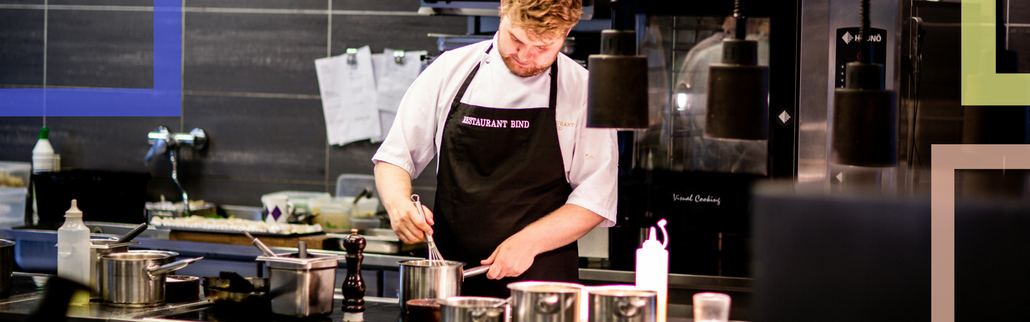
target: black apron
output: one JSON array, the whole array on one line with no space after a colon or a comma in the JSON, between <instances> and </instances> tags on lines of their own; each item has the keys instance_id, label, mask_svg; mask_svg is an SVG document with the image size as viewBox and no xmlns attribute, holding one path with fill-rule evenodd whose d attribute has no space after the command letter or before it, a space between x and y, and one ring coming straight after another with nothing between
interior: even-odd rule
<instances>
[{"instance_id":1,"label":"black apron","mask_svg":"<svg viewBox=\"0 0 1030 322\"><path fill-rule=\"evenodd\" d=\"M564 166L557 134L555 115L557 84L557 61L550 68L551 76L549 106L545 108L513 109L492 108L465 104L460 102L481 64L477 64L464 81L453 101L445 125L440 149L438 181L434 211L435 217L434 238L444 258L464 262L466 269L480 265L480 261L488 258L499 244L531 223L547 215L565 204L572 190L564 175ZM531 267L519 277L489 280L484 275L466 278L462 286L462 295L488 296L506 298L511 294L506 285L514 281L535 280L578 282L578 245L574 243L537 255Z\"/></svg>"}]
</instances>

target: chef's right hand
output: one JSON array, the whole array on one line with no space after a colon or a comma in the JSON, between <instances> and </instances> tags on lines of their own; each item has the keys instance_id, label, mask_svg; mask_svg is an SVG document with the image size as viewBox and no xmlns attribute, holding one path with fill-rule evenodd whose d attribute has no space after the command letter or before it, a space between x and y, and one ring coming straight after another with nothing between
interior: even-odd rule
<instances>
[{"instance_id":1,"label":"chef's right hand","mask_svg":"<svg viewBox=\"0 0 1030 322\"><path fill-rule=\"evenodd\" d=\"M424 221L413 202L409 202L392 207L394 211L388 212L392 229L403 242L409 244L419 242L425 240L424 235L426 233L432 235L433 231L431 225L435 224L432 213L424 204L422 207L426 217Z\"/></svg>"}]
</instances>

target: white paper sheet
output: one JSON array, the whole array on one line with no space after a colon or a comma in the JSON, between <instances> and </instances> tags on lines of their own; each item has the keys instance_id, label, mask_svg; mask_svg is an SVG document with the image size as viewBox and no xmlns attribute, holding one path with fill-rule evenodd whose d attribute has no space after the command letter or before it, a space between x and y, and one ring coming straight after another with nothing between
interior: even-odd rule
<instances>
[{"instance_id":1,"label":"white paper sheet","mask_svg":"<svg viewBox=\"0 0 1030 322\"><path fill-rule=\"evenodd\" d=\"M367 45L358 49L355 64L347 64L348 54L318 59L315 60L317 76L319 83L326 123L327 135L329 144L341 145L356 141L384 136L377 106L377 93L370 49Z\"/></svg>"},{"instance_id":2,"label":"white paper sheet","mask_svg":"<svg viewBox=\"0 0 1030 322\"><path fill-rule=\"evenodd\" d=\"M392 126L396 116L395 112L384 111L380 110L379 113L382 132L382 136L375 138L371 138L371 143L378 143L384 141L390 130Z\"/></svg>"},{"instance_id":3,"label":"white paper sheet","mask_svg":"<svg viewBox=\"0 0 1030 322\"><path fill-rule=\"evenodd\" d=\"M396 50L392 49L384 49L382 68L376 68L377 88L378 93L377 102L377 106L380 110L385 111L396 112L403 96L407 90L418 76L421 70L421 61L420 57L427 54L427 51L407 51L401 63L395 62L393 55Z\"/></svg>"}]
</instances>

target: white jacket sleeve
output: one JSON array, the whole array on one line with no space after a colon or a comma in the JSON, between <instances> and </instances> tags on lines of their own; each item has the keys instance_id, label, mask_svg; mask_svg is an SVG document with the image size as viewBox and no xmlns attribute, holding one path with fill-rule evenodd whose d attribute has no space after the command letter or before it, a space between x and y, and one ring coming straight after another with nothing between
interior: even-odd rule
<instances>
[{"instance_id":1,"label":"white jacket sleeve","mask_svg":"<svg viewBox=\"0 0 1030 322\"><path fill-rule=\"evenodd\" d=\"M449 65L438 60L446 59L442 54L437 61L430 65L421 73L407 90L400 103L394 123L381 145L372 159L374 163L385 162L398 166L406 170L413 179L417 177L431 161L436 153L435 140L438 124L438 104L444 77L451 72L445 70L440 66Z\"/></svg>"},{"instance_id":2,"label":"white jacket sleeve","mask_svg":"<svg viewBox=\"0 0 1030 322\"><path fill-rule=\"evenodd\" d=\"M576 135L568 177L570 185L573 189L566 203L583 207L605 218L598 226L602 227L610 227L615 225L617 216L618 157L616 131L611 129L586 128L586 113L581 113L579 119L575 123ZM577 94L581 97L581 110L586 111L586 89L581 89Z\"/></svg>"}]
</instances>

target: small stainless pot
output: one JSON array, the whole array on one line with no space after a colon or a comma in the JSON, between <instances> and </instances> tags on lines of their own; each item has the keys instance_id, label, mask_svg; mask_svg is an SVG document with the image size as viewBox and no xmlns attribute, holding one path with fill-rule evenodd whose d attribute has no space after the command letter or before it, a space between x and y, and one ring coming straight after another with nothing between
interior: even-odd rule
<instances>
[{"instance_id":1,"label":"small stainless pot","mask_svg":"<svg viewBox=\"0 0 1030 322\"><path fill-rule=\"evenodd\" d=\"M658 293L654 291L641 289L631 285L612 285L586 288L588 304L588 321L593 322L651 322L656 321L657 315L656 298Z\"/></svg>"},{"instance_id":2,"label":"small stainless pot","mask_svg":"<svg viewBox=\"0 0 1030 322\"><path fill-rule=\"evenodd\" d=\"M511 302L513 321L518 322L522 321L545 322L579 322L579 309L580 293L583 288L581 284L556 282L525 281L507 284L512 296Z\"/></svg>"},{"instance_id":3,"label":"small stainless pot","mask_svg":"<svg viewBox=\"0 0 1030 322\"><path fill-rule=\"evenodd\" d=\"M297 317L305 317L331 314L333 307L333 292L335 284L336 270L340 256L317 256L312 254L305 258L260 256L256 260L267 261L268 265L272 313Z\"/></svg>"},{"instance_id":4,"label":"small stainless pot","mask_svg":"<svg viewBox=\"0 0 1030 322\"><path fill-rule=\"evenodd\" d=\"M13 276L14 250L15 241L0 239L0 294L6 293L9 289L11 285Z\"/></svg>"},{"instance_id":5,"label":"small stainless pot","mask_svg":"<svg viewBox=\"0 0 1030 322\"><path fill-rule=\"evenodd\" d=\"M90 299L103 299L101 287L104 279L101 257L102 255L110 253L116 253L127 252L129 246L139 244L139 242L131 242L118 243L116 238L108 239L91 239L90 256Z\"/></svg>"},{"instance_id":6,"label":"small stainless pot","mask_svg":"<svg viewBox=\"0 0 1030 322\"><path fill-rule=\"evenodd\" d=\"M414 299L445 299L449 297L460 295L464 278L482 274L489 270L489 265L463 270L465 263L456 261L424 260L408 260L399 262L400 278L399 303L402 313L407 312L407 301Z\"/></svg>"},{"instance_id":7,"label":"small stainless pot","mask_svg":"<svg viewBox=\"0 0 1030 322\"><path fill-rule=\"evenodd\" d=\"M441 321L456 322L504 322L506 317L505 313L507 306L507 300L503 299L487 297L470 297L458 296L440 300L440 313Z\"/></svg>"},{"instance_id":8,"label":"small stainless pot","mask_svg":"<svg viewBox=\"0 0 1030 322\"><path fill-rule=\"evenodd\" d=\"M159 305L165 303L165 275L175 270L180 269L202 258L202 257L177 261L173 262L178 253L167 251L159 251L141 250L106 254L101 257L103 269L104 281L102 285L102 293L105 304L113 306L126 307L147 307Z\"/></svg>"}]
</instances>

